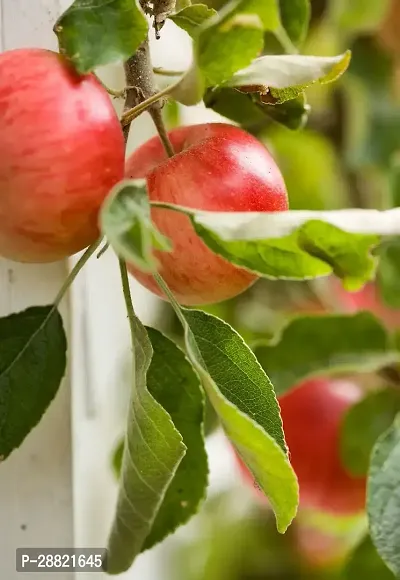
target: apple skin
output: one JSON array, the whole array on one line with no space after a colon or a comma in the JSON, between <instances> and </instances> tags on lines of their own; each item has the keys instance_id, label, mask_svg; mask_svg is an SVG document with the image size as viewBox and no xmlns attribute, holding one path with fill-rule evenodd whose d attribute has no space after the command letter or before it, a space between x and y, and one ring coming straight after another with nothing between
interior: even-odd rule
<instances>
[{"instance_id":1,"label":"apple skin","mask_svg":"<svg viewBox=\"0 0 400 580\"><path fill-rule=\"evenodd\" d=\"M15 261L36 263L57 261L77 252L94 242L98 236L98 211L109 190L124 177L124 139L118 119L108 94L93 75L79 76L59 54L47 50L30 48L13 50L0 54L0 255Z\"/></svg>"},{"instance_id":2,"label":"apple skin","mask_svg":"<svg viewBox=\"0 0 400 580\"><path fill-rule=\"evenodd\" d=\"M158 137L151 139L131 155L126 164L126 175L131 178L147 178L150 201L164 201L196 209L230 212L262 211L269 212L288 210L287 193L283 178L273 158L263 144L246 132L234 126L221 123L209 123L183 127L170 131L169 137L176 154L169 160ZM154 252L160 264L160 273L179 302L185 305L197 305L215 303L234 297L249 287L257 278L254 274L235 266L212 252L196 234L188 218L170 210L152 208L152 219L160 231L173 241L172 253ZM143 273L128 265L129 270L141 284L154 293L163 297L152 276Z\"/></svg>"},{"instance_id":3,"label":"apple skin","mask_svg":"<svg viewBox=\"0 0 400 580\"><path fill-rule=\"evenodd\" d=\"M301 507L340 516L354 515L363 511L365 504L366 479L352 476L348 473L342 463L340 455L340 426L344 415L349 408L362 398L362 389L351 381L316 378L302 383L279 398L286 441L289 449L291 463L299 482ZM253 477L239 458L239 466L246 479L253 483Z\"/></svg>"},{"instance_id":4,"label":"apple skin","mask_svg":"<svg viewBox=\"0 0 400 580\"><path fill-rule=\"evenodd\" d=\"M313 569L319 569L332 568L342 564L343 560L346 558L351 547L347 538L342 536L333 534L313 526L309 526L302 523L295 525L293 526L294 540L294 548L299 554L303 562L309 567Z\"/></svg>"},{"instance_id":5,"label":"apple skin","mask_svg":"<svg viewBox=\"0 0 400 580\"><path fill-rule=\"evenodd\" d=\"M363 287L359 292L348 292L344 290L341 284L335 281L337 285L337 296L347 312L356 312L365 310L370 312L376 316L388 329L393 330L400 328L400 309L393 309L387 306L380 297L377 285L373 283L369 283Z\"/></svg>"},{"instance_id":6,"label":"apple skin","mask_svg":"<svg viewBox=\"0 0 400 580\"><path fill-rule=\"evenodd\" d=\"M372 282L367 283L361 290L354 292L350 292L344 289L342 284L339 279L333 277L329 282L329 291L334 299L335 303L335 307L331 307L325 306L316 300L308 300L287 309L291 315L326 315L327 313L348 314L352 314L362 311L368 311L381 321L382 324L392 331L400 328L400 309L391 308L384 303L376 283Z\"/></svg>"}]
</instances>

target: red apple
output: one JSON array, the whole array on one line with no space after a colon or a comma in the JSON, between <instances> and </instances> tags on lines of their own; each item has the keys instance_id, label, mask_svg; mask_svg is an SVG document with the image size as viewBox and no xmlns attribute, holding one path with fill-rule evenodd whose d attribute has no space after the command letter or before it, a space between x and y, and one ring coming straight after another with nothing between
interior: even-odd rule
<instances>
[{"instance_id":1,"label":"red apple","mask_svg":"<svg viewBox=\"0 0 400 580\"><path fill-rule=\"evenodd\" d=\"M303 562L312 568L322 568L333 567L342 563L351 548L351 543L347 537L325 531L315 526L295 522L293 529L295 550L299 553Z\"/></svg>"},{"instance_id":2,"label":"red apple","mask_svg":"<svg viewBox=\"0 0 400 580\"><path fill-rule=\"evenodd\" d=\"M118 119L107 93L93 75L79 76L59 54L41 49L19 49L3 53L0 57L0 255L20 262L51 262L73 254L92 243L98 236L98 211L108 192L124 175L124 140Z\"/></svg>"},{"instance_id":3,"label":"red apple","mask_svg":"<svg viewBox=\"0 0 400 580\"><path fill-rule=\"evenodd\" d=\"M355 384L348 381L317 378L303 383L279 398L285 435L290 454L290 460L299 482L301 507L338 515L351 515L363 511L365 504L365 478L352 477L347 471L342 463L340 455L340 430L342 418L348 409L362 397L362 390ZM252 477L240 459L239 465L246 478L253 481Z\"/></svg>"},{"instance_id":4,"label":"red apple","mask_svg":"<svg viewBox=\"0 0 400 580\"><path fill-rule=\"evenodd\" d=\"M369 311L382 321L384 325L393 330L400 328L400 309L393 309L385 305L380 296L376 284L370 283L363 287L360 291L352 293L345 291L340 283L335 280L335 287L339 301L342 303L346 311L351 312L357 312L363 310Z\"/></svg>"},{"instance_id":5,"label":"red apple","mask_svg":"<svg viewBox=\"0 0 400 580\"><path fill-rule=\"evenodd\" d=\"M338 313L345 314L354 313L365 310L370 312L374 315L386 326L392 330L400 329L400 309L391 308L384 303L381 297L376 283L372 282L368 283L360 290L356 292L350 292L345 290L340 280L333 277L329 282L328 292L333 296L329 296L326 306L319 301L310 299L294 306L290 305L288 309L291 313L302 315L315 315L331 313ZM330 299L332 302L332 307L328 306Z\"/></svg>"},{"instance_id":6,"label":"red apple","mask_svg":"<svg viewBox=\"0 0 400 580\"><path fill-rule=\"evenodd\" d=\"M177 128L168 134L176 154L171 159L167 158L159 138L153 138L134 152L127 162L126 175L132 178L146 177L150 200L169 202L197 209L227 212L264 211L283 211L288 209L287 193L282 176L275 162L263 144L248 133L234 126L220 123L210 123ZM250 286L256 279L255 275L230 263L212 252L196 234L188 218L173 211L152 208L152 217L159 230L173 241L173 251L169 253L157 252L161 274L179 302L188 305L215 303L235 296ZM159 289L153 278L129 266L130 272L148 289L161 296Z\"/></svg>"}]
</instances>

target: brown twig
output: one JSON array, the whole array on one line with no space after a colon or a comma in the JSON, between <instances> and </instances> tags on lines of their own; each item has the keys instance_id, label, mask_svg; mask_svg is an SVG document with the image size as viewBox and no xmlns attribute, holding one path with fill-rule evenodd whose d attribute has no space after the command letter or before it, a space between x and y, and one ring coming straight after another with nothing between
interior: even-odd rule
<instances>
[{"instance_id":1,"label":"brown twig","mask_svg":"<svg viewBox=\"0 0 400 580\"><path fill-rule=\"evenodd\" d=\"M152 64L150 55L149 42L147 37L146 40L141 44L136 52L125 64L126 85L134 88L127 91L127 93L124 110L125 113L137 106L144 101L157 94ZM158 100L147 109L151 116L156 127L168 156L172 156L174 153L172 145L169 140L162 116L162 102ZM127 141L131 122L128 122L123 128L126 142Z\"/></svg>"}]
</instances>

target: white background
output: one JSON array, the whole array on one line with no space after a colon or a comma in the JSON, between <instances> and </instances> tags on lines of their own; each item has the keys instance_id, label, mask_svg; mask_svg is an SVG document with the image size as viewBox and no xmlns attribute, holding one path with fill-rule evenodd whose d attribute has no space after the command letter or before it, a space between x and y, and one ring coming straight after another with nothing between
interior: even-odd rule
<instances>
[{"instance_id":1,"label":"white background","mask_svg":"<svg viewBox=\"0 0 400 580\"><path fill-rule=\"evenodd\" d=\"M126 401L123 395L123 370L129 348L129 333L119 281L119 272L115 258L109 250L100 260L92 259L76 281L68 299L62 304L62 312L69 337L69 370L58 395L42 422L0 468L0 579L38 578L38 575L15 573L15 548L20 547L101 547L105 545L113 514L117 490L110 466L110 454L121 432L126 409ZM64 0L0 0L0 50L31 46L57 49L52 27L56 19L71 2ZM0 316L21 310L30 305L51 303L71 264L62 263L40 266L15 264L0 259ZM182 69L190 63L191 43L188 37L169 22L163 31L162 41L151 41L155 66ZM164 558L171 539L161 546L139 558L130 572L119 577L145 580L166 580ZM227 451L222 436L216 436L208 445L211 449L212 490L228 485L234 474L231 454ZM158 300L134 283L132 287L136 310L143 322L152 324L157 314ZM129 151L155 133L147 115L143 115L132 127ZM183 110L184 123L217 119L215 115L200 108ZM110 67L101 72L104 81L115 88L120 88L123 81L121 67ZM73 580L74 574L49 574L46 580ZM95 580L106 576L102 574L79 574L80 579Z\"/></svg>"}]
</instances>

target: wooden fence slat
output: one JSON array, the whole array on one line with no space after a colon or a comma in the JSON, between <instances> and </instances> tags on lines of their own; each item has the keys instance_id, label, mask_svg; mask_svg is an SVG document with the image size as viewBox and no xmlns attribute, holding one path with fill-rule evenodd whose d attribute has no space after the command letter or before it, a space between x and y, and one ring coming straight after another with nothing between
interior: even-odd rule
<instances>
[{"instance_id":1,"label":"wooden fence slat","mask_svg":"<svg viewBox=\"0 0 400 580\"><path fill-rule=\"evenodd\" d=\"M33 430L20 449L16 450L0 467L0 579L13 580L22 576L15 569L15 550L19 547L73 547L73 505L70 383L67 376L58 395L38 427ZM55 49L55 39L52 29L53 21L67 3L56 0L0 0L0 51L27 46L37 46ZM67 263L58 263L44 266L18 264L0 259L0 315L3 316L35 304L47 304L52 301L67 273ZM45 574L47 580L74 580L74 573ZM66 300L61 310L68 333L69 321L68 304ZM37 574L25 573L23 578L38 578Z\"/></svg>"}]
</instances>

